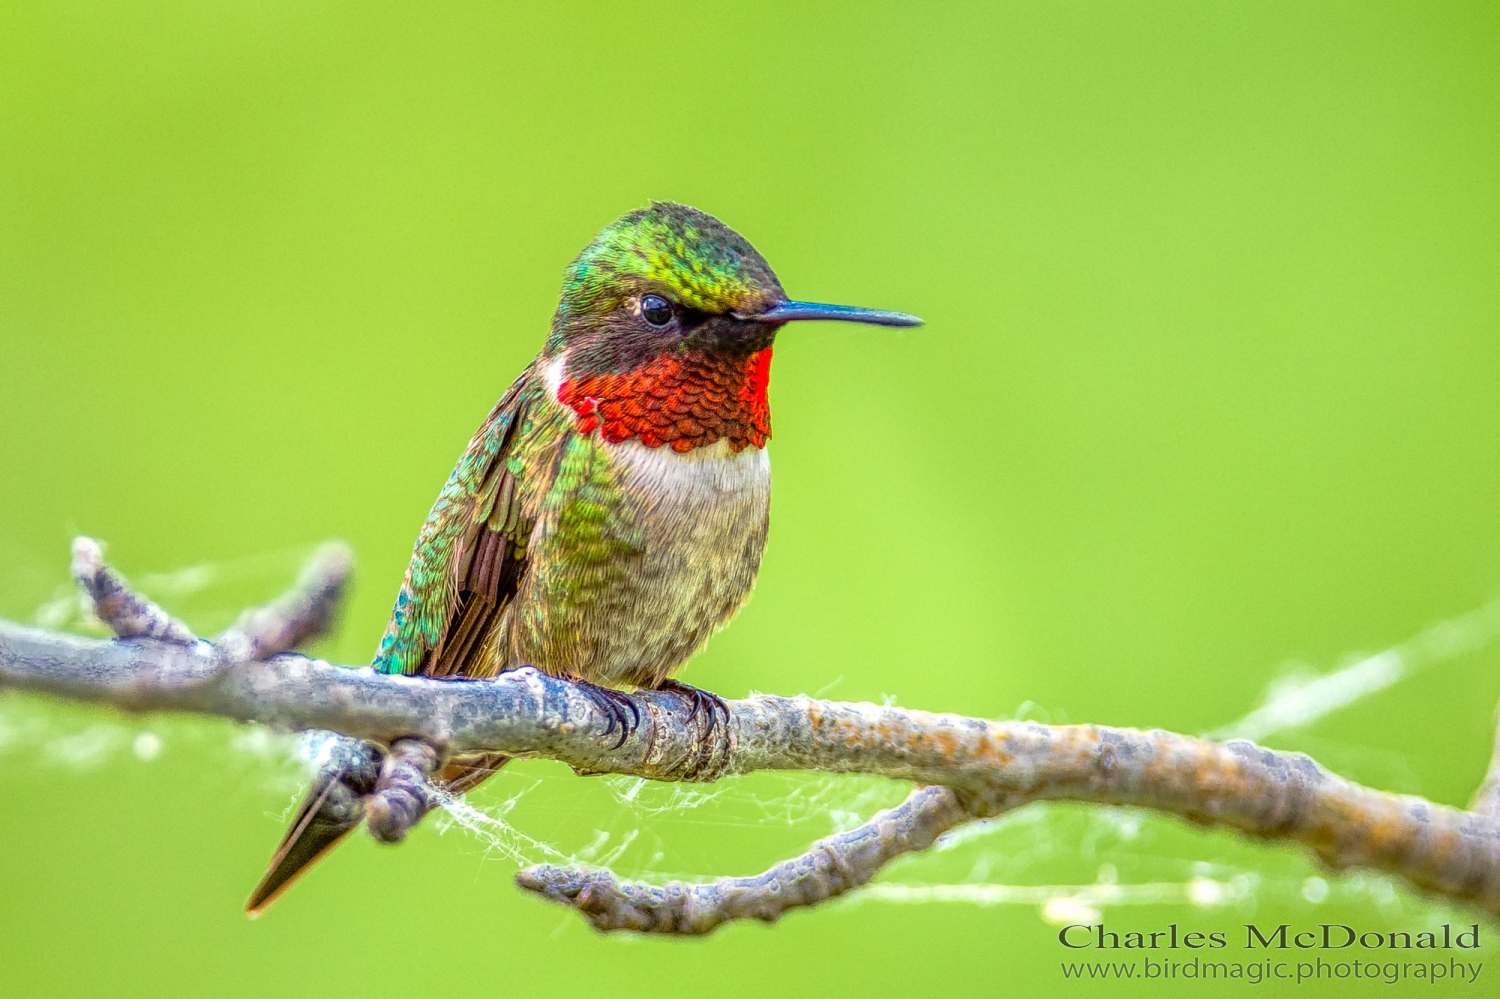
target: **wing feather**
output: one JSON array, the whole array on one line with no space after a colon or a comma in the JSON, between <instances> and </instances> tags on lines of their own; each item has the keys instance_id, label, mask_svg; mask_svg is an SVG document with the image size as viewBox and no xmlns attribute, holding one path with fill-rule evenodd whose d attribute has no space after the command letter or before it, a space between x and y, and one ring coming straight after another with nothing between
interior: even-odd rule
<instances>
[{"instance_id":1,"label":"wing feather","mask_svg":"<svg viewBox=\"0 0 1500 999\"><path fill-rule=\"evenodd\" d=\"M528 433L536 405L542 401L542 380L534 363L505 393L465 450L424 524L374 664L379 671L444 677L491 677L501 665L493 661L498 644L489 640L525 571L525 537L531 526L522 508L521 475L551 475L551 461L526 462L518 453L518 444Z\"/></svg>"}]
</instances>

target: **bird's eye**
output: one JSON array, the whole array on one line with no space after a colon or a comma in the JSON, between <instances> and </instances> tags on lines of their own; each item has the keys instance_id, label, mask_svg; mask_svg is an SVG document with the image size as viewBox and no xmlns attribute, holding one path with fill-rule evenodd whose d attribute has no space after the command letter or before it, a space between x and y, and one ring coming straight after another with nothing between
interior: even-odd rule
<instances>
[{"instance_id":1,"label":"bird's eye","mask_svg":"<svg viewBox=\"0 0 1500 999\"><path fill-rule=\"evenodd\" d=\"M643 297L640 302L641 313L648 323L657 327L664 327L670 323L674 314L671 304L661 296L651 294Z\"/></svg>"}]
</instances>

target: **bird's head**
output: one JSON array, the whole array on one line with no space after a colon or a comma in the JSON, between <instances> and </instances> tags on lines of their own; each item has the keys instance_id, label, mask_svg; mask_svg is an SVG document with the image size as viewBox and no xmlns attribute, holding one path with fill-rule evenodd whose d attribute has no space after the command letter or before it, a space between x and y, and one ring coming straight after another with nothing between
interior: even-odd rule
<instances>
[{"instance_id":1,"label":"bird's head","mask_svg":"<svg viewBox=\"0 0 1500 999\"><path fill-rule=\"evenodd\" d=\"M742 236L708 214L681 204L659 202L628 213L604 229L569 266L546 348L548 356L564 355L565 402L580 410L582 426L596 425L591 407L627 391L657 390L662 376L692 382L713 381L737 396L745 393L746 380L759 400L756 420L737 412L708 419L744 432L705 434L710 443L721 436L761 446L770 429L764 399L771 347L779 330L789 321L838 320L892 326L915 326L922 321L907 314L789 300L769 264ZM681 445L695 435L666 436L633 430L649 447L669 443L682 452L700 444ZM705 424L703 417L683 416L684 426ZM605 438L624 431L604 421Z\"/></svg>"},{"instance_id":2,"label":"bird's head","mask_svg":"<svg viewBox=\"0 0 1500 999\"><path fill-rule=\"evenodd\" d=\"M921 320L901 313L789 301L769 264L742 236L712 216L690 207L666 201L630 212L604 229L569 266L548 344L549 351L585 346L586 353L616 369L611 354L625 364L675 348L753 352L770 345L777 331L790 320L828 319L896 326L916 326Z\"/></svg>"}]
</instances>

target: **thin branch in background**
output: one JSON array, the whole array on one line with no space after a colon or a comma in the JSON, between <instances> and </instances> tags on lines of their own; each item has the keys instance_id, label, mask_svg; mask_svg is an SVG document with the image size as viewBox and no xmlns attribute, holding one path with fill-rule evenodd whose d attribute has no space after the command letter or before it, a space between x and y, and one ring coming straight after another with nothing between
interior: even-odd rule
<instances>
[{"instance_id":1,"label":"thin branch in background","mask_svg":"<svg viewBox=\"0 0 1500 999\"><path fill-rule=\"evenodd\" d=\"M1305 679L1292 677L1275 683L1265 704L1243 717L1210 733L1213 738L1258 740L1289 729L1304 727L1331 713L1394 684L1420 670L1488 646L1500 638L1500 598L1462 615L1429 626L1411 639L1375 654L1363 657L1330 673Z\"/></svg>"},{"instance_id":2,"label":"thin branch in background","mask_svg":"<svg viewBox=\"0 0 1500 999\"><path fill-rule=\"evenodd\" d=\"M1197 877L1185 882L1148 882L1124 884L1109 882L1063 885L950 884L926 885L879 883L869 885L860 893L862 898L898 903L956 902L973 905L1023 904L1040 908L1044 921L1060 925L1071 923L1091 923L1099 921L1103 908L1124 905L1152 905L1169 904L1218 905L1246 898L1258 888L1257 879L1247 874L1225 879ZM1309 879L1324 886L1320 879Z\"/></svg>"},{"instance_id":3,"label":"thin branch in background","mask_svg":"<svg viewBox=\"0 0 1500 999\"><path fill-rule=\"evenodd\" d=\"M86 547L82 580L105 595L106 612L134 641L89 640L0 621L0 686L142 711L186 711L295 730L330 729L328 760L340 759L340 749L421 739L437 749L430 759L398 749L389 767L395 784L413 785L448 753L486 752L563 761L582 774L617 773L668 781L705 781L767 769L877 774L922 785L902 804L755 877L657 885L621 881L610 872L544 864L519 874L521 887L578 910L599 929L697 935L738 918L768 920L860 888L896 856L927 849L945 831L1043 800L1134 806L1272 841L1300 843L1333 868L1369 868L1395 875L1419 890L1500 916L1500 823L1495 819L1498 773L1493 766L1474 812L1374 790L1331 774L1305 755L1268 750L1245 741L1223 743L1161 731L984 720L876 705L762 695L725 703L728 716L708 746L685 699L667 692L636 692L642 724L622 743L587 687L524 666L487 681L460 682L379 674L289 654L260 659L279 639L211 643L151 638L141 624L175 636L161 610L135 596ZM257 635L310 635L314 601L285 600L285 622Z\"/></svg>"}]
</instances>

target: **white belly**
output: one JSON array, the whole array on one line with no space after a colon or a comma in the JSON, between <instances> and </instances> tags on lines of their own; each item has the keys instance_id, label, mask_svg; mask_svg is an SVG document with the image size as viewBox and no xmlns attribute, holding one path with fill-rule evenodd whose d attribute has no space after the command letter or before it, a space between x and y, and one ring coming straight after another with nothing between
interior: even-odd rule
<instances>
[{"instance_id":1,"label":"white belly","mask_svg":"<svg viewBox=\"0 0 1500 999\"><path fill-rule=\"evenodd\" d=\"M732 454L724 441L680 455L666 447L650 449L633 440L604 447L639 507L646 547L631 575L635 578L616 624L619 633L606 657L611 681L648 685L673 673L739 610L752 590L766 539L770 493L769 458L766 449L749 447Z\"/></svg>"}]
</instances>

